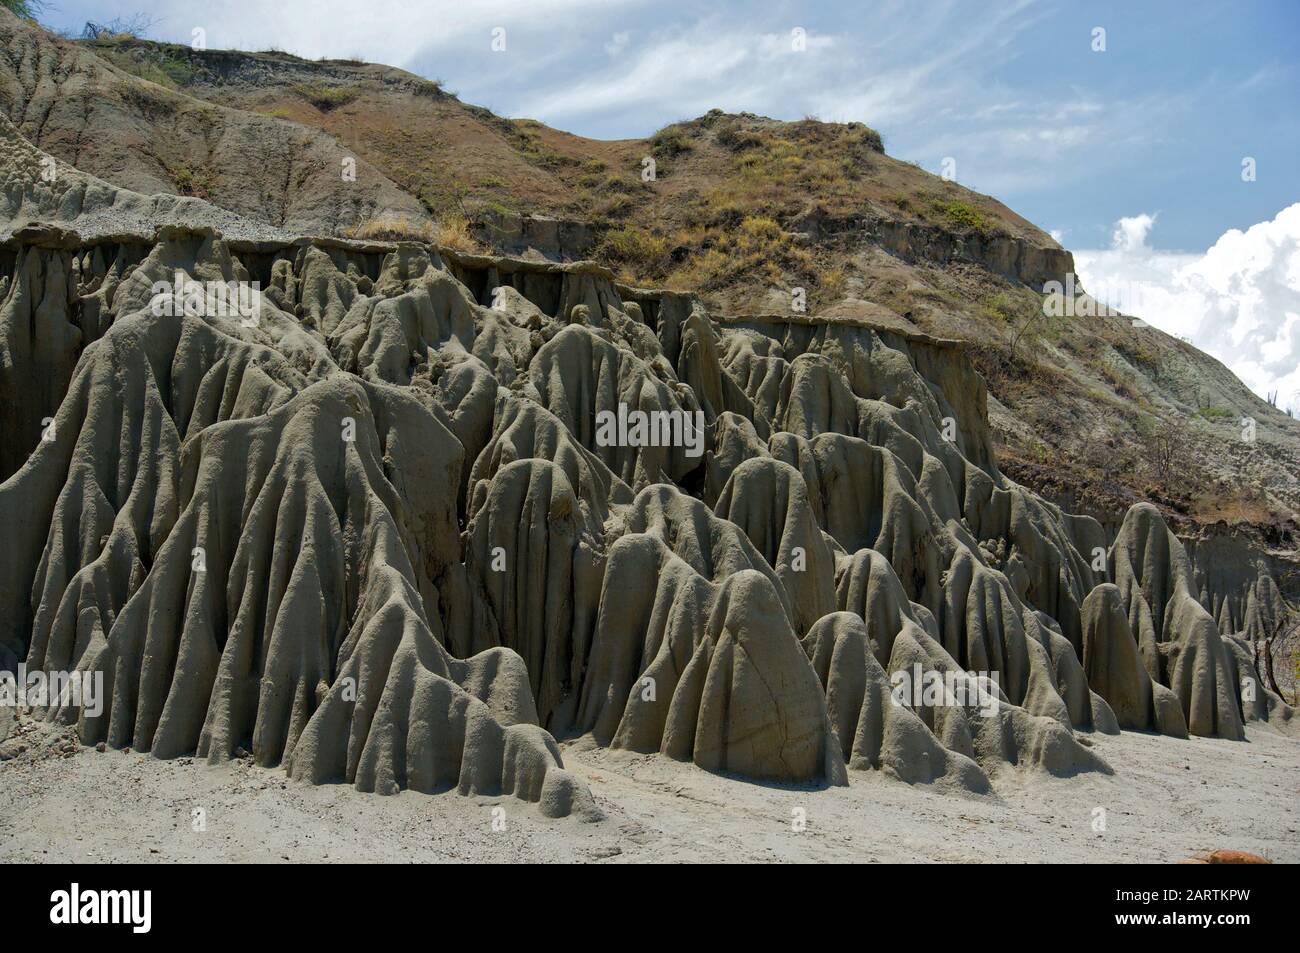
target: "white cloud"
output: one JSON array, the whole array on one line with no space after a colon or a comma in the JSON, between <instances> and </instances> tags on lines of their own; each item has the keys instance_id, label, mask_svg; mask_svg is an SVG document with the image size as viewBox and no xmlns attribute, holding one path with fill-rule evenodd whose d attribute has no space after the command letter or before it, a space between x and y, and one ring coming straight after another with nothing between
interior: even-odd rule
<instances>
[{"instance_id":1,"label":"white cloud","mask_svg":"<svg viewBox=\"0 0 1300 953\"><path fill-rule=\"evenodd\" d=\"M524 115L564 119L668 101L678 104L684 116L697 106L685 107L686 102L698 104L711 99L710 90L717 90L717 82L757 55L758 50L743 37L733 34L720 34L701 41L681 37L642 46L637 56L625 58L607 72L585 74L581 81L543 93L527 102L517 111Z\"/></svg>"},{"instance_id":2,"label":"white cloud","mask_svg":"<svg viewBox=\"0 0 1300 953\"><path fill-rule=\"evenodd\" d=\"M586 70L570 82L539 89L511 111L516 114L540 117L547 122L565 124L588 117L615 114L639 109L658 110L682 118L693 118L713 108L782 112L792 109L801 114L810 111L810 90L827 81L828 72L839 71L846 59L832 55L838 38L809 31L804 38L802 49L795 50L790 32L741 31L717 17L695 23L687 29L661 29L601 70Z\"/></svg>"},{"instance_id":3,"label":"white cloud","mask_svg":"<svg viewBox=\"0 0 1300 953\"><path fill-rule=\"evenodd\" d=\"M1076 91L1074 98L1018 102L1012 107L992 112L968 109L970 103L1000 97L1010 100L1011 94L982 78L980 64L965 65L957 72L978 78L944 92L954 106L923 110L907 118L909 139L898 153L905 158L919 159L926 168L935 168L939 156L951 155L959 159L958 183L1001 197L1035 191L1058 192L1076 180L1096 177L1131 164L1160 142L1161 122L1185 112L1192 101L1186 93L1147 92L1138 97L1115 99L1103 106Z\"/></svg>"},{"instance_id":4,"label":"white cloud","mask_svg":"<svg viewBox=\"0 0 1300 953\"><path fill-rule=\"evenodd\" d=\"M930 122L944 110L955 109L963 121L984 121L1023 116L1026 107L1012 96L989 93L990 83L978 80L995 72L1000 61L989 53L1004 47L1030 23L1025 0L967 23L959 33L949 29L954 18L963 17L959 3L938 3L922 22L908 15L907 5L891 4L871 8L842 33L807 28L799 49L792 41L793 22L787 22L778 10L755 8L747 18L721 12L698 20L669 22L640 35L615 62L586 69L562 83L540 83L510 108L511 114L534 116L548 122L572 125L596 118L635 112L693 117L713 108L753 111L788 119L812 114L829 121L860 121L876 126L922 119ZM1044 122L1035 126L1039 135L1055 135ZM1026 145L1028 154L1041 154L1042 144Z\"/></svg>"},{"instance_id":5,"label":"white cloud","mask_svg":"<svg viewBox=\"0 0 1300 953\"><path fill-rule=\"evenodd\" d=\"M1123 217L1118 220L1112 238L1112 248L1119 251L1134 253L1146 253L1151 251L1146 244L1146 239L1156 220L1156 215L1143 213L1132 217Z\"/></svg>"},{"instance_id":6,"label":"white cloud","mask_svg":"<svg viewBox=\"0 0 1300 953\"><path fill-rule=\"evenodd\" d=\"M1164 331L1186 339L1226 364L1245 384L1262 397L1277 391L1279 406L1300 408L1300 206L1300 202L1245 230L1229 229L1204 254L1156 251L1147 242L1157 216L1144 213L1117 221L1110 249L1075 251L1076 270L1086 290L1099 300L1146 321Z\"/></svg>"},{"instance_id":7,"label":"white cloud","mask_svg":"<svg viewBox=\"0 0 1300 953\"><path fill-rule=\"evenodd\" d=\"M308 58L357 56L396 67L408 67L423 56L489 49L493 28L505 28L509 50L514 37L533 31L574 34L595 19L647 4L647 0L556 0L523 4L515 0L475 0L468 2L440 0L412 3L407 0L370 0L361 16L353 0L284 0L270 5L262 0L227 0L216 14L210 6L200 6L189 0L154 0L147 13L156 21L155 34L188 42L191 27L200 26L206 30L208 46L250 49L280 48Z\"/></svg>"}]
</instances>

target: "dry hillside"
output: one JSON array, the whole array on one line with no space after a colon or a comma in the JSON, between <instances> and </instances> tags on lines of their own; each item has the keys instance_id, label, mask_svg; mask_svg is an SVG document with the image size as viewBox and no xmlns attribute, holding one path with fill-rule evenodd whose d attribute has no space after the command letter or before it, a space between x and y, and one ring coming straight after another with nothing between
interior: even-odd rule
<instances>
[{"instance_id":1,"label":"dry hillside","mask_svg":"<svg viewBox=\"0 0 1300 953\"><path fill-rule=\"evenodd\" d=\"M1112 528L1135 499L1154 498L1183 534L1239 533L1278 554L1295 552L1300 501L1300 424L1258 399L1217 362L1183 342L1124 317L1045 318L1041 286L1073 270L1069 253L1003 204L886 155L878 135L868 127L713 113L665 128L643 140L595 141L463 103L438 83L391 67L344 61L307 61L282 52L199 51L125 36L77 43L24 33L7 36L6 102L13 121L36 145L85 170L141 192L188 194L291 231L377 238L422 237L471 251L475 239L494 250L562 260L593 258L631 283L695 292L719 315L790 314L793 289L802 288L811 314L832 309L966 342L990 389L990 415L1001 461L1011 474L1070 508L1090 512ZM347 154L360 160L357 182L342 183L333 171ZM1240 440L1242 417L1258 421L1255 443ZM642 176L647 157L656 163L652 182Z\"/></svg>"}]
</instances>

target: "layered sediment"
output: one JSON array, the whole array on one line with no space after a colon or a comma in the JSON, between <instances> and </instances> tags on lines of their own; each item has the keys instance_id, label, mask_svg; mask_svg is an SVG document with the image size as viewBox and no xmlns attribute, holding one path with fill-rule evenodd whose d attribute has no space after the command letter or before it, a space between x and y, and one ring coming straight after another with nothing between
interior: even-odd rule
<instances>
[{"instance_id":1,"label":"layered sediment","mask_svg":"<svg viewBox=\"0 0 1300 953\"><path fill-rule=\"evenodd\" d=\"M53 222L11 229L0 278L0 520L9 530L0 571L0 662L102 675L108 702L97 716L55 698L39 713L75 726L84 742L223 761L241 751L309 782L345 781L363 790L516 794L552 815L597 813L587 788L565 769L557 739L589 734L595 743L693 762L704 769L771 783L846 785L857 771L984 792L1001 771L1111 772L1078 735L1127 729L1241 739L1251 720L1289 726L1291 709L1264 687L1240 638L1284 607L1263 577L1206 579L1152 505L1134 506L1113 540L1095 520L1068 514L998 472L982 386L959 345L853 320L718 320L688 295L623 288L593 264L515 267L508 260L443 254L431 245L228 239L214 229L171 225L127 235L77 231L115 207L146 209L143 199L85 178L52 189L31 175L40 157L6 124L7 216L47 213ZM231 314L203 290L188 307L163 307L177 285L251 287L255 309ZM702 420L697 447L670 426L652 440L599 422L633 412L656 424Z\"/></svg>"}]
</instances>

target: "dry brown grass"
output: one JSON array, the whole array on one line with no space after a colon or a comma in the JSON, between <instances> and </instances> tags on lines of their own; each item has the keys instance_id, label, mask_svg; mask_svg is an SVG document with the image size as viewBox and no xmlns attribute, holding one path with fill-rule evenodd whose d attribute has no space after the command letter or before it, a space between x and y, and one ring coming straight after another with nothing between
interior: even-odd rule
<instances>
[{"instance_id":1,"label":"dry brown grass","mask_svg":"<svg viewBox=\"0 0 1300 953\"><path fill-rule=\"evenodd\" d=\"M823 267L810 250L802 245L773 218L765 215L746 215L734 226L712 225L681 230L676 236L675 247L686 254L679 255L682 264L674 266L662 256L668 244L649 243L658 253L650 264L648 278L667 281L671 287L709 291L725 288L738 281L758 279L767 286L797 285L808 288L810 299L818 299L822 288L843 289L845 275L841 269Z\"/></svg>"},{"instance_id":2,"label":"dry brown grass","mask_svg":"<svg viewBox=\"0 0 1300 953\"><path fill-rule=\"evenodd\" d=\"M432 244L439 248L467 254L483 254L487 249L472 236L467 219L459 213L450 213L436 223L425 221L413 223L405 216L379 215L355 225L347 231L347 237L358 240L383 241L411 241Z\"/></svg>"},{"instance_id":3,"label":"dry brown grass","mask_svg":"<svg viewBox=\"0 0 1300 953\"><path fill-rule=\"evenodd\" d=\"M1232 525L1250 524L1257 525L1272 525L1284 518L1286 514L1280 513L1259 493L1244 490L1225 495L1218 493L1207 493L1195 498L1192 514L1199 522L1210 524L1222 521Z\"/></svg>"},{"instance_id":4,"label":"dry brown grass","mask_svg":"<svg viewBox=\"0 0 1300 953\"><path fill-rule=\"evenodd\" d=\"M425 220L414 224L406 216L378 215L354 225L346 231L347 237L357 240L384 241L410 241L435 243L435 230L433 225Z\"/></svg>"},{"instance_id":5,"label":"dry brown grass","mask_svg":"<svg viewBox=\"0 0 1300 953\"><path fill-rule=\"evenodd\" d=\"M488 251L471 233L468 220L461 213L453 213L444 216L433 229L433 241L439 248L467 254L484 254Z\"/></svg>"}]
</instances>

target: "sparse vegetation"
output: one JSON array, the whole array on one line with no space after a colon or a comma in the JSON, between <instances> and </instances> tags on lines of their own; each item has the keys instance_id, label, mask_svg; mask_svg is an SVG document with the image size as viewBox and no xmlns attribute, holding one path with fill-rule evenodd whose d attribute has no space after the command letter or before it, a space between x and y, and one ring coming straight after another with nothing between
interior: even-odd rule
<instances>
[{"instance_id":1,"label":"sparse vegetation","mask_svg":"<svg viewBox=\"0 0 1300 953\"><path fill-rule=\"evenodd\" d=\"M989 231L990 227L988 220L984 214L968 203L956 200L937 200L933 202L933 209L942 216L949 225L957 228L971 230L982 233Z\"/></svg>"},{"instance_id":2,"label":"sparse vegetation","mask_svg":"<svg viewBox=\"0 0 1300 953\"><path fill-rule=\"evenodd\" d=\"M183 196L205 199L210 198L213 186L213 178L211 170L207 168L194 169L184 162L179 162L165 166L177 193Z\"/></svg>"},{"instance_id":3,"label":"sparse vegetation","mask_svg":"<svg viewBox=\"0 0 1300 953\"><path fill-rule=\"evenodd\" d=\"M872 148L868 137L846 131L849 127L804 121L773 131L734 132L734 164L744 190L741 195L750 212L769 211L787 207L812 190L821 195L850 195L854 184L870 168Z\"/></svg>"},{"instance_id":4,"label":"sparse vegetation","mask_svg":"<svg viewBox=\"0 0 1300 953\"><path fill-rule=\"evenodd\" d=\"M623 225L606 231L599 252L610 260L623 266L629 277L661 274L670 250L668 240L645 229L630 225Z\"/></svg>"},{"instance_id":5,"label":"sparse vegetation","mask_svg":"<svg viewBox=\"0 0 1300 953\"><path fill-rule=\"evenodd\" d=\"M323 112L328 112L354 101L358 96L360 91L354 87L329 86L321 83L301 83L293 86L292 91Z\"/></svg>"},{"instance_id":6,"label":"sparse vegetation","mask_svg":"<svg viewBox=\"0 0 1300 953\"><path fill-rule=\"evenodd\" d=\"M0 6L22 18L34 21L44 8L43 0L0 0Z\"/></svg>"},{"instance_id":7,"label":"sparse vegetation","mask_svg":"<svg viewBox=\"0 0 1300 953\"><path fill-rule=\"evenodd\" d=\"M718 125L715 131L715 140L724 147L734 152L740 152L762 146L762 140L757 134L745 128L739 120L734 118L728 118L725 122Z\"/></svg>"},{"instance_id":8,"label":"sparse vegetation","mask_svg":"<svg viewBox=\"0 0 1300 953\"><path fill-rule=\"evenodd\" d=\"M684 263L672 275L673 282L683 288L692 287L708 290L725 286L742 277L761 280L768 285L798 284L821 291L821 276L815 256L807 249L799 246L792 235L784 230L774 218L761 215L750 215L742 218L736 227L706 229L701 233L682 234L679 244L690 249L682 258ZM819 297L810 293L814 301Z\"/></svg>"},{"instance_id":9,"label":"sparse vegetation","mask_svg":"<svg viewBox=\"0 0 1300 953\"><path fill-rule=\"evenodd\" d=\"M133 107L143 115L154 118L159 118L173 115L177 109L172 94L163 93L146 86L133 86L122 89L121 95L123 102Z\"/></svg>"},{"instance_id":10,"label":"sparse vegetation","mask_svg":"<svg viewBox=\"0 0 1300 953\"><path fill-rule=\"evenodd\" d=\"M683 128L677 124L663 128L651 138L652 154L658 158L672 158L690 151L694 148L693 144Z\"/></svg>"},{"instance_id":11,"label":"sparse vegetation","mask_svg":"<svg viewBox=\"0 0 1300 953\"><path fill-rule=\"evenodd\" d=\"M628 195L615 192L602 199L598 200L593 209L594 216L599 219L619 219L628 217L635 209L635 203Z\"/></svg>"},{"instance_id":12,"label":"sparse vegetation","mask_svg":"<svg viewBox=\"0 0 1300 953\"><path fill-rule=\"evenodd\" d=\"M423 221L413 222L405 216L379 215L366 220L347 230L347 237L357 240L372 241L407 241L431 244L441 249L470 254L480 254L486 250L472 235L468 220L461 212L449 212L442 215L437 222Z\"/></svg>"},{"instance_id":13,"label":"sparse vegetation","mask_svg":"<svg viewBox=\"0 0 1300 953\"><path fill-rule=\"evenodd\" d=\"M118 17L104 23L86 22L81 35L83 39L110 42L119 42L137 39L146 36L156 23L156 19L143 13L137 13L129 16ZM44 8L44 0L28 0L25 6L39 10Z\"/></svg>"},{"instance_id":14,"label":"sparse vegetation","mask_svg":"<svg viewBox=\"0 0 1300 953\"><path fill-rule=\"evenodd\" d=\"M109 33L110 28L87 24L87 31L98 30L102 32L90 37L90 45L94 47L97 53L124 71L161 86L174 89L190 85L197 73L197 68L188 48L177 44L160 44L135 42L138 36L131 32Z\"/></svg>"},{"instance_id":15,"label":"sparse vegetation","mask_svg":"<svg viewBox=\"0 0 1300 953\"><path fill-rule=\"evenodd\" d=\"M1013 323L1022 310L1019 304L1013 300L1005 293L1000 293L980 303L980 313L989 319L1003 323Z\"/></svg>"},{"instance_id":16,"label":"sparse vegetation","mask_svg":"<svg viewBox=\"0 0 1300 953\"><path fill-rule=\"evenodd\" d=\"M472 235L468 219L462 213L450 213L440 218L433 231L433 241L439 248L467 254L483 254L486 250L478 240Z\"/></svg>"},{"instance_id":17,"label":"sparse vegetation","mask_svg":"<svg viewBox=\"0 0 1300 953\"><path fill-rule=\"evenodd\" d=\"M1186 472L1190 464L1191 441L1187 428L1181 420L1167 417L1144 419L1139 431L1144 449L1144 457L1155 478L1163 484Z\"/></svg>"},{"instance_id":18,"label":"sparse vegetation","mask_svg":"<svg viewBox=\"0 0 1300 953\"><path fill-rule=\"evenodd\" d=\"M347 237L358 240L383 241L409 241L435 243L436 233L434 225L427 221L413 223L405 216L379 215L363 221L349 228L346 233Z\"/></svg>"},{"instance_id":19,"label":"sparse vegetation","mask_svg":"<svg viewBox=\"0 0 1300 953\"><path fill-rule=\"evenodd\" d=\"M1030 351L1042 343L1050 324L1036 298L1018 301L1007 293L1003 292L983 301L979 310L983 316L1006 326L1007 346L1010 361L1015 364L1023 345ZM1058 328L1053 336L1059 335Z\"/></svg>"},{"instance_id":20,"label":"sparse vegetation","mask_svg":"<svg viewBox=\"0 0 1300 953\"><path fill-rule=\"evenodd\" d=\"M522 156L531 163L545 169L553 171L576 165L577 161L556 151L543 139L541 131L546 128L542 123L529 119L505 121L505 130L515 142Z\"/></svg>"},{"instance_id":21,"label":"sparse vegetation","mask_svg":"<svg viewBox=\"0 0 1300 953\"><path fill-rule=\"evenodd\" d=\"M259 106L254 109L258 114L280 119L288 120L292 119L292 115L289 109L282 105L267 105L263 106Z\"/></svg>"},{"instance_id":22,"label":"sparse vegetation","mask_svg":"<svg viewBox=\"0 0 1300 953\"><path fill-rule=\"evenodd\" d=\"M674 287L716 291L753 278L765 285L799 285L808 289L811 304L827 304L843 294L849 283L849 270L786 223L814 197L851 205L860 183L873 167L880 143L878 134L861 124L831 124L809 119L793 124L779 124L749 116L730 116L714 111L699 119L664 127L648 141L661 178L695 174L692 156L702 151L710 136L729 153L733 173L719 179L712 174L656 228L627 226L609 232L595 255L622 269L627 279L668 284ZM588 160L576 182L590 195L585 204L597 217L621 219L637 216L646 206L662 217L664 209L654 209L655 188L637 180L632 170L608 176L604 160Z\"/></svg>"}]
</instances>

